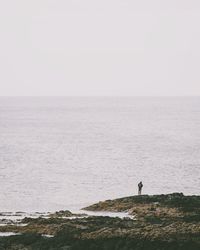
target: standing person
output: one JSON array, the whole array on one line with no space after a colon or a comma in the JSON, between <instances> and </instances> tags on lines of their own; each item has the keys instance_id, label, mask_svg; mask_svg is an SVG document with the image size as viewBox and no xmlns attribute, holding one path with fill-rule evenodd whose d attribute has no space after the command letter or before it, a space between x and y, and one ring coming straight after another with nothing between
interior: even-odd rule
<instances>
[{"instance_id":1,"label":"standing person","mask_svg":"<svg viewBox=\"0 0 200 250\"><path fill-rule=\"evenodd\" d=\"M138 195L141 195L142 191L142 187L143 187L142 181L141 180L138 184Z\"/></svg>"}]
</instances>

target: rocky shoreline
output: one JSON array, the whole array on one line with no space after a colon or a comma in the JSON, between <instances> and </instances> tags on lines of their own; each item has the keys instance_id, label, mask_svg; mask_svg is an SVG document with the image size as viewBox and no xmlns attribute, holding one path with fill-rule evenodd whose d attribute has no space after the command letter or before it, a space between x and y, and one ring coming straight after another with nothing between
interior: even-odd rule
<instances>
[{"instance_id":1,"label":"rocky shoreline","mask_svg":"<svg viewBox=\"0 0 200 250\"><path fill-rule=\"evenodd\" d=\"M103 249L107 250L149 250L153 249L172 250L193 250L200 249L200 196L185 196L181 193L174 193L165 195L151 195L133 196L100 202L83 209L83 214L73 214L69 211L62 211L35 218L26 217L16 223L15 222L0 226L0 234L16 233L18 235L12 235L8 237L0 237L0 249L15 250L19 249L26 250L40 249L61 250L69 249L70 250L83 249L90 250L99 250ZM123 218L103 216L88 216L86 211L94 211L125 212L131 216Z\"/></svg>"}]
</instances>

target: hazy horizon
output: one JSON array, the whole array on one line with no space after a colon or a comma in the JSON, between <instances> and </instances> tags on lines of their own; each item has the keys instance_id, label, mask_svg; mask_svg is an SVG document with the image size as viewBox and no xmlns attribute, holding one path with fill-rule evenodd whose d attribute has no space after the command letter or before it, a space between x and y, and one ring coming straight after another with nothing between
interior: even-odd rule
<instances>
[{"instance_id":1,"label":"hazy horizon","mask_svg":"<svg viewBox=\"0 0 200 250\"><path fill-rule=\"evenodd\" d=\"M80 97L89 97L96 98L103 97L124 98L122 97L127 98L125 97L129 98L133 97L134 98L153 98L168 98L172 97L176 98L181 97L185 98L190 97L200 97L200 93L199 95L0 95L0 97L28 97L26 98L31 97L50 97L54 98L55 97L59 97L63 98L68 97L76 98Z\"/></svg>"}]
</instances>

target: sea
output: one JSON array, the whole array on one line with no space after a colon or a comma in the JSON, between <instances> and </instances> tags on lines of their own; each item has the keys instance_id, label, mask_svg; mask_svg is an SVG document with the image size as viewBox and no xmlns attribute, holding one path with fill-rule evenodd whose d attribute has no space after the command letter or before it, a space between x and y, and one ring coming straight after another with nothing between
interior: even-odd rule
<instances>
[{"instance_id":1,"label":"sea","mask_svg":"<svg viewBox=\"0 0 200 250\"><path fill-rule=\"evenodd\" d=\"M157 194L177 192L181 192L187 195L199 195L200 191L200 97L0 97L0 211L50 211L79 209L95 202L127 196L136 195L138 182L142 181L144 186L142 190L143 194Z\"/></svg>"}]
</instances>

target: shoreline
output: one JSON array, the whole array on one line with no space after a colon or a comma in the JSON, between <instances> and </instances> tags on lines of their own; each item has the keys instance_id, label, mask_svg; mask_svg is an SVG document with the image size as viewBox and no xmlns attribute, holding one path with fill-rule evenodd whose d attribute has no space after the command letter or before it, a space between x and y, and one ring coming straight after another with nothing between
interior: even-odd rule
<instances>
[{"instance_id":1,"label":"shoreline","mask_svg":"<svg viewBox=\"0 0 200 250\"><path fill-rule=\"evenodd\" d=\"M85 249L103 249L123 249L127 250L131 249L144 250L158 249L160 247L165 250L172 250L176 245L176 249L189 249L193 250L200 249L200 196L194 195L190 196L186 196L181 193L171 193L173 194L132 196L110 200L102 201L85 208L79 214L75 214L67 210L60 211L53 213L37 214L37 217L29 217L22 213L19 215L24 215L23 219L14 223L10 223L0 226L0 250L3 249L4 245L9 246L5 249L23 249L27 250L38 249L70 249L74 250ZM120 217L116 215L125 215ZM121 248L117 247L121 244ZM189 243L190 248L187 247ZM137 248L132 247L137 246Z\"/></svg>"}]
</instances>

